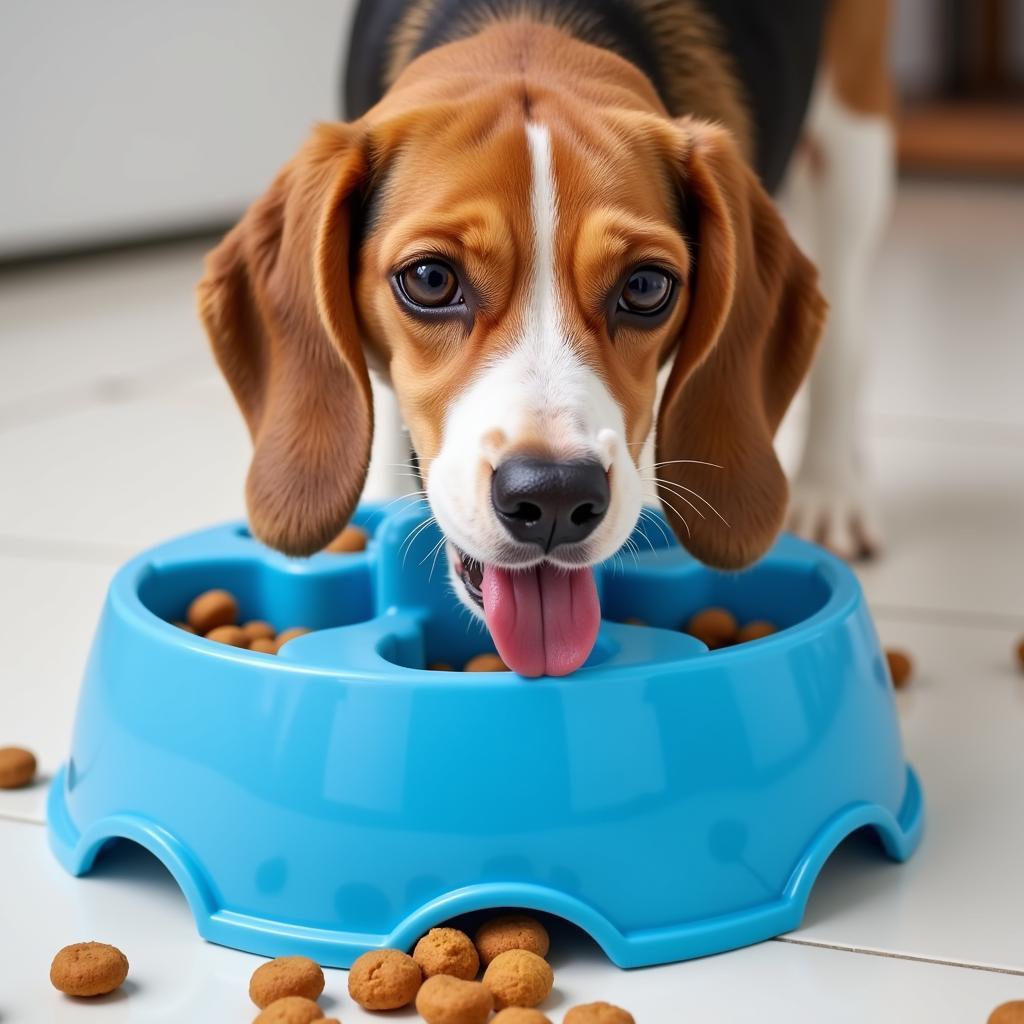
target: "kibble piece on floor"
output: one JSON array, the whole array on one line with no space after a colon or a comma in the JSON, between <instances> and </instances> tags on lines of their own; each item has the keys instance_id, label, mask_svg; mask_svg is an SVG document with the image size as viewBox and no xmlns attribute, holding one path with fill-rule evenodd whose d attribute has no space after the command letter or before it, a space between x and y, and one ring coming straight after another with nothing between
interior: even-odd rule
<instances>
[{"instance_id":1,"label":"kibble piece on floor","mask_svg":"<svg viewBox=\"0 0 1024 1024\"><path fill-rule=\"evenodd\" d=\"M174 621L173 625L187 633L194 634L196 633L196 630L186 622L178 621Z\"/></svg>"},{"instance_id":2,"label":"kibble piece on floor","mask_svg":"<svg viewBox=\"0 0 1024 1024\"><path fill-rule=\"evenodd\" d=\"M276 655L278 648L278 641L274 638L256 638L249 643L249 650L267 654Z\"/></svg>"},{"instance_id":3,"label":"kibble piece on floor","mask_svg":"<svg viewBox=\"0 0 1024 1024\"><path fill-rule=\"evenodd\" d=\"M371 950L358 958L353 964L348 976L348 989L351 997L366 1010L390 1010L406 1006L414 1000L422 982L421 969L413 958L396 949Z\"/></svg>"},{"instance_id":4,"label":"kibble piece on floor","mask_svg":"<svg viewBox=\"0 0 1024 1024\"><path fill-rule=\"evenodd\" d=\"M484 923L476 933L475 941L482 965L487 966L497 955L512 949L524 949L543 957L547 955L550 945L548 933L542 924L536 919L526 915L507 915L494 918Z\"/></svg>"},{"instance_id":5,"label":"kibble piece on floor","mask_svg":"<svg viewBox=\"0 0 1024 1024\"><path fill-rule=\"evenodd\" d=\"M453 671L454 669L451 664L444 662L433 662L428 667L428 671Z\"/></svg>"},{"instance_id":6,"label":"kibble piece on floor","mask_svg":"<svg viewBox=\"0 0 1024 1024\"><path fill-rule=\"evenodd\" d=\"M508 1007L499 1012L489 1024L551 1024L551 1020L540 1011L534 1008Z\"/></svg>"},{"instance_id":7,"label":"kibble piece on floor","mask_svg":"<svg viewBox=\"0 0 1024 1024\"><path fill-rule=\"evenodd\" d=\"M242 625L241 628L249 642L261 638L268 638L273 639L276 635L276 630L272 624L263 620L250 620Z\"/></svg>"},{"instance_id":8,"label":"kibble piece on floor","mask_svg":"<svg viewBox=\"0 0 1024 1024\"><path fill-rule=\"evenodd\" d=\"M323 1012L316 1002L300 996L287 996L273 1002L261 1011L254 1019L253 1024L311 1024L315 1021L320 1023L324 1017Z\"/></svg>"},{"instance_id":9,"label":"kibble piece on floor","mask_svg":"<svg viewBox=\"0 0 1024 1024\"><path fill-rule=\"evenodd\" d=\"M903 651L896 649L886 649L885 654L894 687L898 689L907 686L913 677L913 664L911 658Z\"/></svg>"},{"instance_id":10,"label":"kibble piece on floor","mask_svg":"<svg viewBox=\"0 0 1024 1024\"><path fill-rule=\"evenodd\" d=\"M564 1018L564 1024L636 1024L633 1015L623 1009L603 1001L575 1006L567 1012Z\"/></svg>"},{"instance_id":11,"label":"kibble piece on floor","mask_svg":"<svg viewBox=\"0 0 1024 1024\"><path fill-rule=\"evenodd\" d=\"M276 638L277 650L279 651L282 646L289 641L312 632L311 630L305 627L292 627L281 632Z\"/></svg>"},{"instance_id":12,"label":"kibble piece on floor","mask_svg":"<svg viewBox=\"0 0 1024 1024\"><path fill-rule=\"evenodd\" d=\"M126 979L129 968L128 960L122 952L112 945L96 942L85 942L66 946L57 953L52 962L50 970L50 980L54 987L67 995L79 997L92 997L107 994L117 989Z\"/></svg>"},{"instance_id":13,"label":"kibble piece on floor","mask_svg":"<svg viewBox=\"0 0 1024 1024\"><path fill-rule=\"evenodd\" d=\"M1016 1000L999 1005L989 1016L987 1024L1024 1024L1024 1000Z\"/></svg>"},{"instance_id":14,"label":"kibble piece on floor","mask_svg":"<svg viewBox=\"0 0 1024 1024\"><path fill-rule=\"evenodd\" d=\"M193 600L188 609L186 618L189 625L200 634L205 634L216 627L238 623L238 602L231 593L222 589L213 589L200 595Z\"/></svg>"},{"instance_id":15,"label":"kibble piece on floor","mask_svg":"<svg viewBox=\"0 0 1024 1024\"><path fill-rule=\"evenodd\" d=\"M244 632L240 627L229 625L215 627L206 634L206 639L234 647L248 647L249 641Z\"/></svg>"},{"instance_id":16,"label":"kibble piece on floor","mask_svg":"<svg viewBox=\"0 0 1024 1024\"><path fill-rule=\"evenodd\" d=\"M1024 637L1019 642L1016 650L1018 663L1019 667L1024 671Z\"/></svg>"},{"instance_id":17,"label":"kibble piece on floor","mask_svg":"<svg viewBox=\"0 0 1024 1024\"><path fill-rule=\"evenodd\" d=\"M261 965L252 975L249 987L250 998L261 1009L286 996L298 996L314 1001L322 994L325 984L324 972L314 960L303 956L290 956L277 958Z\"/></svg>"},{"instance_id":18,"label":"kibble piece on floor","mask_svg":"<svg viewBox=\"0 0 1024 1024\"><path fill-rule=\"evenodd\" d=\"M501 672L508 671L507 667L500 657L496 654L492 653L484 653L471 658L464 666L463 670L466 672Z\"/></svg>"},{"instance_id":19,"label":"kibble piece on floor","mask_svg":"<svg viewBox=\"0 0 1024 1024\"><path fill-rule=\"evenodd\" d=\"M765 620L755 620L744 625L735 635L735 643L741 644L765 638L778 632L777 626Z\"/></svg>"},{"instance_id":20,"label":"kibble piece on floor","mask_svg":"<svg viewBox=\"0 0 1024 1024\"><path fill-rule=\"evenodd\" d=\"M427 979L423 984L416 998L416 1009L427 1024L483 1024L490 1015L493 1007L492 995L485 986L478 982L464 980L448 975L439 974Z\"/></svg>"},{"instance_id":21,"label":"kibble piece on floor","mask_svg":"<svg viewBox=\"0 0 1024 1024\"><path fill-rule=\"evenodd\" d=\"M31 783L35 777L37 769L37 762L33 753L26 749L14 746L0 748L0 789L15 789L24 787Z\"/></svg>"},{"instance_id":22,"label":"kibble piece on floor","mask_svg":"<svg viewBox=\"0 0 1024 1024\"><path fill-rule=\"evenodd\" d=\"M553 972L548 962L535 953L522 949L511 949L500 954L491 961L483 975L482 981L494 998L495 1006L499 1009L510 1006L523 1007L535 1007L547 997L553 986Z\"/></svg>"},{"instance_id":23,"label":"kibble piece on floor","mask_svg":"<svg viewBox=\"0 0 1024 1024\"><path fill-rule=\"evenodd\" d=\"M730 611L719 607L709 607L695 614L686 625L685 631L705 643L709 649L714 650L732 643L738 630L738 623Z\"/></svg>"},{"instance_id":24,"label":"kibble piece on floor","mask_svg":"<svg viewBox=\"0 0 1024 1024\"><path fill-rule=\"evenodd\" d=\"M444 927L432 929L418 941L413 953L413 957L419 965L425 978L440 974L453 976L465 980L472 980L476 978L480 965L477 950L469 936L457 929Z\"/></svg>"},{"instance_id":25,"label":"kibble piece on floor","mask_svg":"<svg viewBox=\"0 0 1024 1024\"><path fill-rule=\"evenodd\" d=\"M366 543L370 538L366 531L360 526L347 526L327 546L327 550L337 555L350 555L358 551L366 551Z\"/></svg>"}]
</instances>

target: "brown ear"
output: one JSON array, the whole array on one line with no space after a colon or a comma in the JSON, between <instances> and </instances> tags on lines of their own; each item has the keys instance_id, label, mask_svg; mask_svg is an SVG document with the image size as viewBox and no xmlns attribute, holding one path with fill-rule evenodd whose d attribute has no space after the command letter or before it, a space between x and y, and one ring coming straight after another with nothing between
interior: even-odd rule
<instances>
[{"instance_id":1,"label":"brown ear","mask_svg":"<svg viewBox=\"0 0 1024 1024\"><path fill-rule=\"evenodd\" d=\"M742 568L765 552L782 527L788 499L787 484L772 445L774 433L810 364L823 326L826 304L817 287L817 271L791 240L774 206L726 131L696 120L681 121L681 184L688 220L696 224L689 305L658 416L656 448L661 499L686 515L689 534L678 516L670 517L681 542L701 561L720 568ZM700 509L702 519L687 503Z\"/></svg>"},{"instance_id":2,"label":"brown ear","mask_svg":"<svg viewBox=\"0 0 1024 1024\"><path fill-rule=\"evenodd\" d=\"M320 125L311 139L207 259L205 274L198 288L200 314L218 362L247 421L254 448L246 489L251 529L264 542L289 554L306 555L323 548L347 523L365 483L373 428L370 384L353 310L350 281L350 199L366 173L358 128L348 125Z\"/></svg>"}]
</instances>

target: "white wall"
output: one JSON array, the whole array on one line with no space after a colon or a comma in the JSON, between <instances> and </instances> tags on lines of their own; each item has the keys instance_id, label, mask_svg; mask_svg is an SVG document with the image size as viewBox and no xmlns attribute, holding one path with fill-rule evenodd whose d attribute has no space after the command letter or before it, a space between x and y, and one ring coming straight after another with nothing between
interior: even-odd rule
<instances>
[{"instance_id":1,"label":"white wall","mask_svg":"<svg viewBox=\"0 0 1024 1024\"><path fill-rule=\"evenodd\" d=\"M0 257L195 228L230 219L268 184L276 168L288 158L314 120L338 116L343 42L356 0L0 0Z\"/></svg>"}]
</instances>

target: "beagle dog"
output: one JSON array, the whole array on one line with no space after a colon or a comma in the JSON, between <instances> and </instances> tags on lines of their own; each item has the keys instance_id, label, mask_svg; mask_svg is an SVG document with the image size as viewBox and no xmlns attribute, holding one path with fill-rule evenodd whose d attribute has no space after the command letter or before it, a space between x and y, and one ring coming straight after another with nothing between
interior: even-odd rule
<instances>
[{"instance_id":1,"label":"beagle dog","mask_svg":"<svg viewBox=\"0 0 1024 1024\"><path fill-rule=\"evenodd\" d=\"M431 511L445 537L449 575L460 599L486 622L502 659L522 676L563 675L583 665L595 642L600 616L592 567L619 551L639 521L645 485L640 450L654 431L658 492L682 544L708 565L739 570L763 554L784 524L789 491L773 447L774 432L812 362L827 312L815 267L794 243L767 191L777 186L801 131L822 47L835 7L872 7L870 0L752 2L696 0L365 0L356 17L347 76L348 123L322 124L209 257L198 294L201 319L254 440L246 498L253 533L271 546L297 556L321 550L347 522L364 486L374 429L370 370L391 384L411 440Z\"/></svg>"}]
</instances>

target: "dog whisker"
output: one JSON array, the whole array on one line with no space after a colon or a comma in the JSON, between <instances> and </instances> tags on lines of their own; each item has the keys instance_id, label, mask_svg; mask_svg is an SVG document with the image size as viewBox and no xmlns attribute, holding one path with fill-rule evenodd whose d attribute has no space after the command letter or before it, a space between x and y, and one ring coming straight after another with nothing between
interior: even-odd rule
<instances>
[{"instance_id":1,"label":"dog whisker","mask_svg":"<svg viewBox=\"0 0 1024 1024\"><path fill-rule=\"evenodd\" d=\"M708 461L689 459L682 459L678 460L670 460L654 463L652 468L656 469L667 465L690 464L701 465L719 469L724 468L719 464L713 463Z\"/></svg>"},{"instance_id":2,"label":"dog whisker","mask_svg":"<svg viewBox=\"0 0 1024 1024\"><path fill-rule=\"evenodd\" d=\"M689 524L683 515L666 499L662 498L661 501L663 507L675 513L681 520L687 532L687 537L692 537L692 535Z\"/></svg>"},{"instance_id":3,"label":"dog whisker","mask_svg":"<svg viewBox=\"0 0 1024 1024\"><path fill-rule=\"evenodd\" d=\"M661 521L651 510L641 507L639 520L652 523L659 531L667 546L671 546L671 540L664 528ZM642 534L649 544L651 548L652 552L656 550L651 539L644 530Z\"/></svg>"},{"instance_id":4,"label":"dog whisker","mask_svg":"<svg viewBox=\"0 0 1024 1024\"><path fill-rule=\"evenodd\" d=\"M425 530L435 522L435 517L432 515L421 523L410 532L400 546L399 553L403 554L402 563L404 568L410 550L417 537Z\"/></svg>"},{"instance_id":5,"label":"dog whisker","mask_svg":"<svg viewBox=\"0 0 1024 1024\"><path fill-rule=\"evenodd\" d=\"M663 487L669 490L674 496L683 501L701 518L705 518L703 512L687 498L680 491L676 489L677 485L672 482L656 478L644 478L651 482L656 483L659 487Z\"/></svg>"},{"instance_id":6,"label":"dog whisker","mask_svg":"<svg viewBox=\"0 0 1024 1024\"><path fill-rule=\"evenodd\" d=\"M428 576L428 583L432 580L433 572L436 566L437 558L441 549L447 541L443 535L427 554L421 560L419 564L421 565L429 558L433 555L433 558Z\"/></svg>"},{"instance_id":7,"label":"dog whisker","mask_svg":"<svg viewBox=\"0 0 1024 1024\"><path fill-rule=\"evenodd\" d=\"M667 487L671 486L677 489L676 494L680 490L692 495L707 506L727 527L731 529L731 525L719 511L711 502L698 492L686 486L673 481L668 481L659 477L643 478L646 480Z\"/></svg>"}]
</instances>

